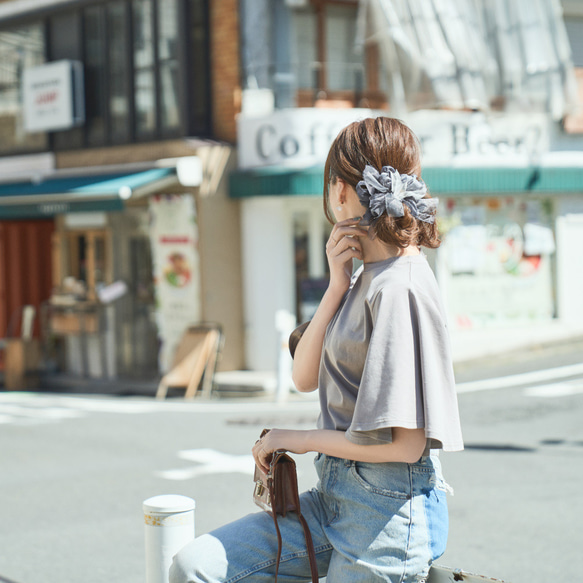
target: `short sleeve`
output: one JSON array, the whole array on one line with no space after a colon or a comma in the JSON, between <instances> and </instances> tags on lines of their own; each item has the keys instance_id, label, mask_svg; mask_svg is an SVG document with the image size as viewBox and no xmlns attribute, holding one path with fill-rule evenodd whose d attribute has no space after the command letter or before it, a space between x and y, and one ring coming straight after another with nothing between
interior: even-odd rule
<instances>
[{"instance_id":1,"label":"short sleeve","mask_svg":"<svg viewBox=\"0 0 583 583\"><path fill-rule=\"evenodd\" d=\"M397 285L381 289L372 299L367 307L372 323L371 336L351 424L346 433L347 439L358 444L390 443L392 439L392 427L402 427L411 429L424 428L430 447L453 451L463 449L448 332L439 298L406 285Z\"/></svg>"}]
</instances>

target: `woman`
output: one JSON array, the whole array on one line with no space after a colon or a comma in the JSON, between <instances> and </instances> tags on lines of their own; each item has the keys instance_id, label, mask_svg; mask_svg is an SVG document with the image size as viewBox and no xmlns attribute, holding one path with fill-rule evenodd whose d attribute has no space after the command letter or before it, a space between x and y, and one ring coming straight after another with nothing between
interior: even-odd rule
<instances>
[{"instance_id":1,"label":"woman","mask_svg":"<svg viewBox=\"0 0 583 583\"><path fill-rule=\"evenodd\" d=\"M334 225L326 247L331 280L318 309L298 343L294 355L293 381L300 392L319 390L321 413L317 430L272 430L252 447L256 463L267 471L271 454L281 448L298 454L317 452L318 487L301 495L301 507L312 533L320 576L326 576L329 583L364 582L418 583L424 580L431 564L445 549L448 526L445 486L436 450L463 450L445 315L435 279L420 246L437 247L439 243L435 221L436 201L430 197L420 179L420 147L413 133L398 120L382 117L355 122L342 130L332 145L325 166L324 212ZM176 556L170 572L171 583L198 582L273 581L277 544L272 517L258 512L196 539ZM310 581L310 570L301 525L293 515L279 520L284 545L279 572L280 582ZM361 259L364 265L352 276L353 259Z\"/></svg>"}]
</instances>

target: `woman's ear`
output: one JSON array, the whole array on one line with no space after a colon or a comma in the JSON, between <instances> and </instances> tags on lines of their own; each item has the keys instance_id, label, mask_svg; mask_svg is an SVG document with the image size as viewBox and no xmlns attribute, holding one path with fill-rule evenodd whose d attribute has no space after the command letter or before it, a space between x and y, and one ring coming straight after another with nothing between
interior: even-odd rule
<instances>
[{"instance_id":1,"label":"woman's ear","mask_svg":"<svg viewBox=\"0 0 583 583\"><path fill-rule=\"evenodd\" d=\"M338 201L341 204L345 204L346 200L347 183L341 178L336 178L337 187Z\"/></svg>"}]
</instances>

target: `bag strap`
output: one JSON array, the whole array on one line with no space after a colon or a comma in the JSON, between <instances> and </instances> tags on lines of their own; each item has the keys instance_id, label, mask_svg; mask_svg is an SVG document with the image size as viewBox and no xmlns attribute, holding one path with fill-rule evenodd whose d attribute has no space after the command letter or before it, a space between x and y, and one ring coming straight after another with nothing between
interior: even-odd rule
<instances>
[{"instance_id":1,"label":"bag strap","mask_svg":"<svg viewBox=\"0 0 583 583\"><path fill-rule=\"evenodd\" d=\"M299 509L299 499L296 507L298 508L297 514L304 531L305 538L312 579L312 583L318 583L319 579L315 551L309 527L305 519ZM272 515L274 521L278 543L278 548L276 564L275 579L275 583L277 583L278 578L278 574L282 551L282 539L276 512L273 509L270 514ZM270 494L273 500L273 488L270 483Z\"/></svg>"},{"instance_id":2,"label":"bag strap","mask_svg":"<svg viewBox=\"0 0 583 583\"><path fill-rule=\"evenodd\" d=\"M306 521L302 514L298 512L299 519L303 526L310 565L311 572L312 578L312 583L318 583L319 578L315 552L310 530Z\"/></svg>"}]
</instances>

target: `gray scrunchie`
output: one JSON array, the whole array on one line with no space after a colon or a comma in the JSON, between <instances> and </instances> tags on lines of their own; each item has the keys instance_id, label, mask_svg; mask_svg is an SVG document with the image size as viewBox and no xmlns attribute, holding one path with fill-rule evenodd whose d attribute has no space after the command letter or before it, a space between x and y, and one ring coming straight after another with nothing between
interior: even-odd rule
<instances>
[{"instance_id":1,"label":"gray scrunchie","mask_svg":"<svg viewBox=\"0 0 583 583\"><path fill-rule=\"evenodd\" d=\"M413 217L424 222L434 223L438 200L434 198L423 198L427 193L426 185L414 175L401 174L394 168L390 166L383 166L381 174L372 166L366 164L363 174L363 180L356 185L356 192L362 205L367 209L363 218L363 224L371 224L381 217L385 210L389 216L398 217L404 217L404 203L408 206Z\"/></svg>"}]
</instances>

